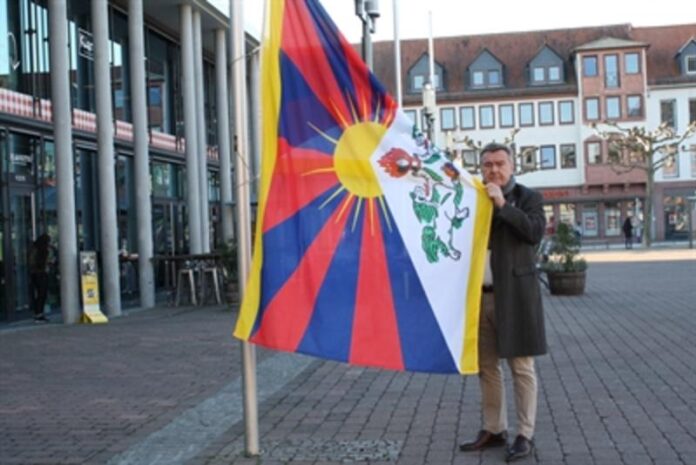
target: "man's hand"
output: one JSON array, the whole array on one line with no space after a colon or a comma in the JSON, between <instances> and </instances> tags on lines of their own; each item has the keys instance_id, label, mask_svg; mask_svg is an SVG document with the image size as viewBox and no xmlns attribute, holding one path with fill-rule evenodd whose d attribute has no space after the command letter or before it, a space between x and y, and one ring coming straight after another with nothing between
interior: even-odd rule
<instances>
[{"instance_id":1,"label":"man's hand","mask_svg":"<svg viewBox=\"0 0 696 465\"><path fill-rule=\"evenodd\" d=\"M485 185L488 196L494 203L497 208L500 208L504 206L506 202L502 190L498 185L492 183L488 183Z\"/></svg>"}]
</instances>

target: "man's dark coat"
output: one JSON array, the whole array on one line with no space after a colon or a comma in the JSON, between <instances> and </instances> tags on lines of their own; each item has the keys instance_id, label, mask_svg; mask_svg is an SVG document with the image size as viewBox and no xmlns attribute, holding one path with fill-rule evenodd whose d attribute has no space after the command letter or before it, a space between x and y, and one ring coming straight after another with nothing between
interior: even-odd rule
<instances>
[{"instance_id":1,"label":"man's dark coat","mask_svg":"<svg viewBox=\"0 0 696 465\"><path fill-rule=\"evenodd\" d=\"M495 208L490 239L491 259L491 268L493 276L497 333L497 346L500 357L505 358L546 354L547 350L542 302L536 266L536 248L543 236L545 229L545 220L541 194L517 183L506 196L506 204L501 208Z\"/></svg>"}]
</instances>

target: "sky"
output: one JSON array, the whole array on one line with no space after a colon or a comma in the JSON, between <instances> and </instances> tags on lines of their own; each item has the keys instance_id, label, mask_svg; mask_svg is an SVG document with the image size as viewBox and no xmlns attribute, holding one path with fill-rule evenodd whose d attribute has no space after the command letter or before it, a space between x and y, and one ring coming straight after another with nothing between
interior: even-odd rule
<instances>
[{"instance_id":1,"label":"sky","mask_svg":"<svg viewBox=\"0 0 696 465\"><path fill-rule=\"evenodd\" d=\"M584 0L572 3L556 0L479 0L475 2L463 0L398 0L400 35L402 39L428 37L428 13L432 11L433 37L461 35L540 30L628 23L634 26L647 26L692 23L696 23L696 8L686 7L692 0L660 0L644 8L635 0ZM362 31L361 22L355 15L354 0L319 0L350 42L359 42ZM394 28L393 19L393 0L378 0L381 15L376 24L377 30L372 40L392 40ZM249 32L260 34L262 22L264 0L242 0L244 4L245 23ZM230 0L207 0L228 15Z\"/></svg>"}]
</instances>

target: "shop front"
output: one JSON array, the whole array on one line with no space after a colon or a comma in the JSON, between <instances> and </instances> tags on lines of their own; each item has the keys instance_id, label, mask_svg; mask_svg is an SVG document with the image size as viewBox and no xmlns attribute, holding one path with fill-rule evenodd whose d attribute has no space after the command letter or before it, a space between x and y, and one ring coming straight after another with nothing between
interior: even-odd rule
<instances>
[{"instance_id":1,"label":"shop front","mask_svg":"<svg viewBox=\"0 0 696 465\"><path fill-rule=\"evenodd\" d=\"M587 244L621 242L623 239L621 227L626 217L630 216L634 224L637 240L642 233L643 215L642 196L641 189L619 190L608 189L603 196L591 191L586 192L581 188L564 188L562 189L539 189L544 198L544 207L547 224L547 234L552 233L556 225L561 222L571 225L582 234L583 242Z\"/></svg>"}]
</instances>

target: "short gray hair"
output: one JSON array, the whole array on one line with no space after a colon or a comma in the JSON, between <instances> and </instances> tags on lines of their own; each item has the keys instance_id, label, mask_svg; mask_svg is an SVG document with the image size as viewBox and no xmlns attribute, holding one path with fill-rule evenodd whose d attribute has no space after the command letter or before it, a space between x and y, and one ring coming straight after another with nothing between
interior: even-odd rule
<instances>
[{"instance_id":1,"label":"short gray hair","mask_svg":"<svg viewBox=\"0 0 696 465\"><path fill-rule=\"evenodd\" d=\"M486 153L498 151L502 150L507 153L508 157L512 157L512 153L510 148L506 145L500 143L492 142L483 147L480 153L480 159L483 159Z\"/></svg>"}]
</instances>

